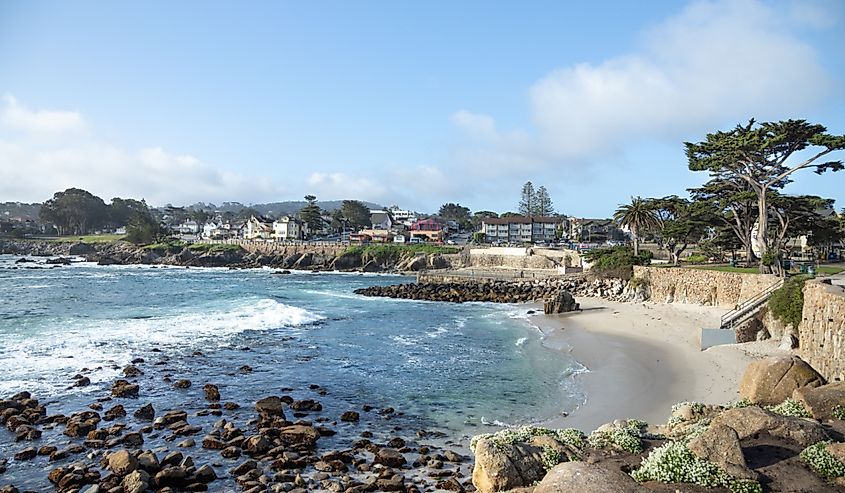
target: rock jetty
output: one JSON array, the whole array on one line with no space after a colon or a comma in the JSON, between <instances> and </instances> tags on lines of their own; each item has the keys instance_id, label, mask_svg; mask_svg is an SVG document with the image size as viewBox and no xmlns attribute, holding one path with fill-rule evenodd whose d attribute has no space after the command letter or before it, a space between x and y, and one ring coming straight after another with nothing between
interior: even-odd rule
<instances>
[{"instance_id":1,"label":"rock jetty","mask_svg":"<svg viewBox=\"0 0 845 493\"><path fill-rule=\"evenodd\" d=\"M471 302L520 303L526 302L551 301L548 313L559 313L578 309L572 296L600 297L616 301L630 301L636 299L637 294L626 289L629 283L621 279L601 279L589 280L585 277L572 278L556 278L512 281L508 280L470 279L458 282L424 282L362 288L353 291L359 295L419 300L453 302L458 303Z\"/></svg>"}]
</instances>

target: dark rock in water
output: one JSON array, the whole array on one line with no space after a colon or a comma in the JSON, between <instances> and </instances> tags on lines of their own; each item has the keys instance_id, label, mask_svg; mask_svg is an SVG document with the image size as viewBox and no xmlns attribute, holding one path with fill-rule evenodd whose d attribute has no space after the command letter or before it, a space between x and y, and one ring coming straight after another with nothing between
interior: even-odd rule
<instances>
[{"instance_id":1,"label":"dark rock in water","mask_svg":"<svg viewBox=\"0 0 845 493\"><path fill-rule=\"evenodd\" d=\"M37 456L37 451L34 447L30 447L16 453L13 458L17 461L27 461L32 459Z\"/></svg>"},{"instance_id":2,"label":"dark rock in water","mask_svg":"<svg viewBox=\"0 0 845 493\"><path fill-rule=\"evenodd\" d=\"M118 404L113 407L104 413L104 420L109 421L115 420L115 419L126 416L126 412L123 405Z\"/></svg>"},{"instance_id":3,"label":"dark rock in water","mask_svg":"<svg viewBox=\"0 0 845 493\"><path fill-rule=\"evenodd\" d=\"M544 303L544 314L551 314L564 313L578 310L579 306L572 294L562 289L555 297L549 300Z\"/></svg>"},{"instance_id":4,"label":"dark rock in water","mask_svg":"<svg viewBox=\"0 0 845 493\"><path fill-rule=\"evenodd\" d=\"M51 258L46 260L45 262L46 264L57 265L70 265L71 263L71 259L69 258L63 257L59 257L57 258Z\"/></svg>"},{"instance_id":5,"label":"dark rock in water","mask_svg":"<svg viewBox=\"0 0 845 493\"><path fill-rule=\"evenodd\" d=\"M183 389L185 389L190 388L192 384L190 380L184 379L182 379L177 381L172 385L176 388Z\"/></svg>"},{"instance_id":6,"label":"dark rock in water","mask_svg":"<svg viewBox=\"0 0 845 493\"><path fill-rule=\"evenodd\" d=\"M345 411L341 416L341 421L350 422L355 422L359 421L360 417L359 413L355 411Z\"/></svg>"},{"instance_id":7,"label":"dark rock in water","mask_svg":"<svg viewBox=\"0 0 845 493\"><path fill-rule=\"evenodd\" d=\"M283 404L281 398L275 396L271 396L261 399L256 402L256 411L263 416L276 416L284 419L284 415L282 406Z\"/></svg>"},{"instance_id":8,"label":"dark rock in water","mask_svg":"<svg viewBox=\"0 0 845 493\"><path fill-rule=\"evenodd\" d=\"M74 387L83 387L87 386L91 384L90 378L82 376L76 380L74 384Z\"/></svg>"},{"instance_id":9,"label":"dark rock in water","mask_svg":"<svg viewBox=\"0 0 845 493\"><path fill-rule=\"evenodd\" d=\"M138 397L139 387L137 384L132 384L125 380L120 379L114 382L112 389L112 395L115 397Z\"/></svg>"},{"instance_id":10,"label":"dark rock in water","mask_svg":"<svg viewBox=\"0 0 845 493\"><path fill-rule=\"evenodd\" d=\"M216 402L220 400L220 394L219 389L217 385L211 384L205 384L203 388L205 397L209 401Z\"/></svg>"},{"instance_id":11,"label":"dark rock in water","mask_svg":"<svg viewBox=\"0 0 845 493\"><path fill-rule=\"evenodd\" d=\"M390 467L401 467L406 463L406 459L401 453L396 450L388 448L381 448L376 454L374 461L375 463L384 465Z\"/></svg>"},{"instance_id":12,"label":"dark rock in water","mask_svg":"<svg viewBox=\"0 0 845 493\"><path fill-rule=\"evenodd\" d=\"M123 372L124 376L129 377L136 377L142 375L143 373L139 368L131 364L126 366L123 370Z\"/></svg>"},{"instance_id":13,"label":"dark rock in water","mask_svg":"<svg viewBox=\"0 0 845 493\"><path fill-rule=\"evenodd\" d=\"M152 421L155 416L155 412L152 404L147 404L136 410L134 414L133 414L136 419L147 421Z\"/></svg>"}]
</instances>

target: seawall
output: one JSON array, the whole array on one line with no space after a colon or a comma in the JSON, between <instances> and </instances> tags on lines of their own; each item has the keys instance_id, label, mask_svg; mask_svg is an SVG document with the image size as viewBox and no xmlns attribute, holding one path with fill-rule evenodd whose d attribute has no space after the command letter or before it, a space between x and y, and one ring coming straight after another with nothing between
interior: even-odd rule
<instances>
[{"instance_id":1,"label":"seawall","mask_svg":"<svg viewBox=\"0 0 845 493\"><path fill-rule=\"evenodd\" d=\"M801 322L798 329L800 351L803 358L829 381L838 381L845 380L845 288L827 283L823 281L808 281L804 288L804 302Z\"/></svg>"},{"instance_id":2,"label":"seawall","mask_svg":"<svg viewBox=\"0 0 845 493\"><path fill-rule=\"evenodd\" d=\"M715 306L730 309L762 292L778 280L775 276L766 274L735 273L691 268L656 267L634 266L634 277L646 283L650 298L653 302L666 303L682 303Z\"/></svg>"}]
</instances>

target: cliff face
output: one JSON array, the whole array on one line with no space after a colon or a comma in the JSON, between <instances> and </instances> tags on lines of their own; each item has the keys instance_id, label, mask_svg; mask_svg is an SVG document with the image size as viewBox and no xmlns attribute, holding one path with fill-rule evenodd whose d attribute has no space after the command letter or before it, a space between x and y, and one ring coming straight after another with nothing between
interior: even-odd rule
<instances>
[{"instance_id":1,"label":"cliff face","mask_svg":"<svg viewBox=\"0 0 845 493\"><path fill-rule=\"evenodd\" d=\"M845 380L845 288L818 281L811 281L804 284L804 302L801 322L798 329L800 350L804 358L829 381Z\"/></svg>"}]
</instances>

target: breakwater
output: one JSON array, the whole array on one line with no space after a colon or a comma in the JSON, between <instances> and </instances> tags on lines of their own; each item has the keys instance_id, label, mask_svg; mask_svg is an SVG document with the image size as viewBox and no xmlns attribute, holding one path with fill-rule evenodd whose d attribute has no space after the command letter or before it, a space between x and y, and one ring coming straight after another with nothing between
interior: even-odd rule
<instances>
[{"instance_id":1,"label":"breakwater","mask_svg":"<svg viewBox=\"0 0 845 493\"><path fill-rule=\"evenodd\" d=\"M563 290L575 296L599 297L617 301L628 301L636 299L637 293L628 289L628 283L620 279L598 279L590 281L584 277L554 278L518 281L476 278L464 278L446 275L442 276L430 275L420 276L420 282L394 285L368 287L356 290L356 294L372 296L419 300L453 302L457 303L470 302L516 303L544 301L557 297Z\"/></svg>"}]
</instances>

